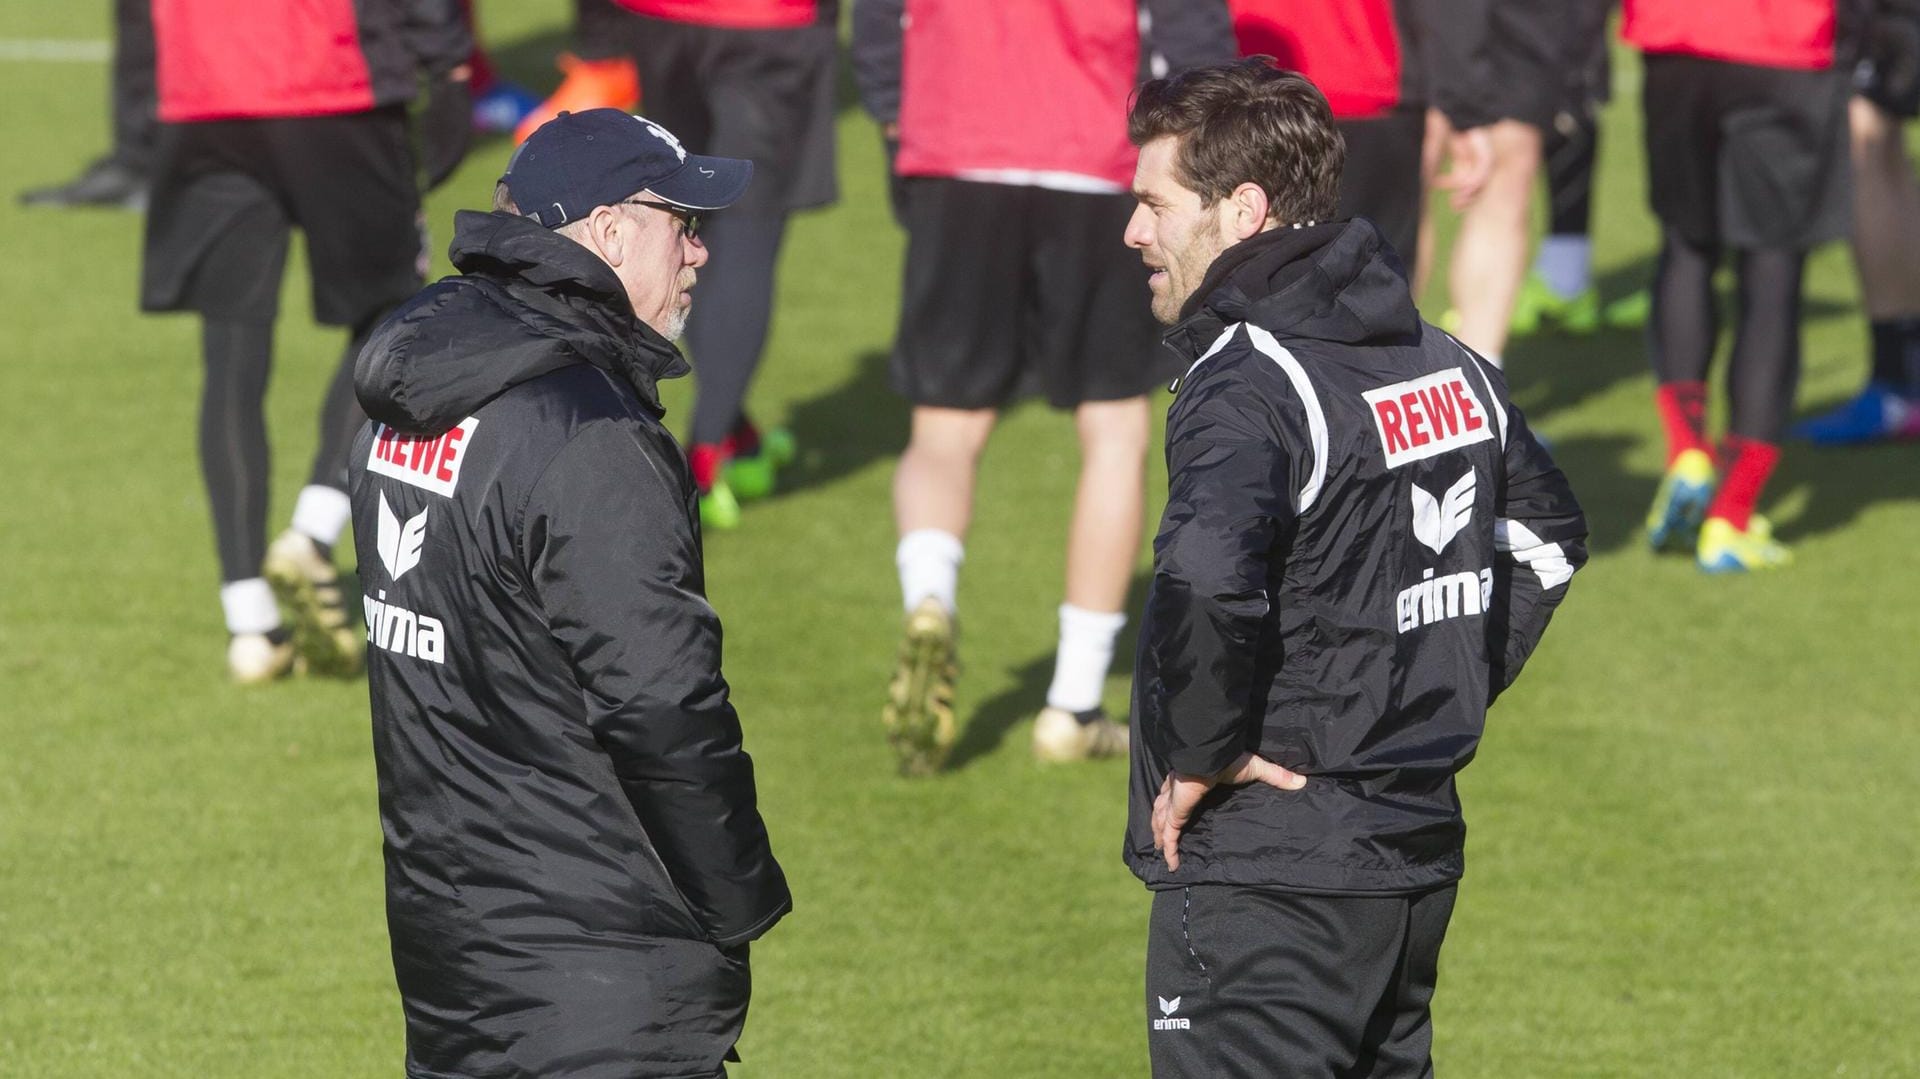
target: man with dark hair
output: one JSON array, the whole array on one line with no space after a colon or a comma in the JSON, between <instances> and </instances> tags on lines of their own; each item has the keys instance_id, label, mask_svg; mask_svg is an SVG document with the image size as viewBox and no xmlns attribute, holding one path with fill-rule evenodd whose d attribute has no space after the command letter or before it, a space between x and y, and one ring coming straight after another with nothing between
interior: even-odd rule
<instances>
[{"instance_id":1,"label":"man with dark hair","mask_svg":"<svg viewBox=\"0 0 1920 1079\"><path fill-rule=\"evenodd\" d=\"M359 360L354 386L371 419L353 447L352 497L364 595L391 944L407 1024L408 1076L719 1077L745 1022L750 986L747 947L790 910L791 899L758 810L753 768L720 666L721 624L706 599L694 485L684 454L663 425L657 381L688 372L676 348L707 253L697 233L703 213L736 203L754 173L750 161L690 154L665 128L614 109L562 115L535 132L516 155L495 198L502 212L458 214L451 258L462 273L423 290L380 327Z\"/></svg>"},{"instance_id":2,"label":"man with dark hair","mask_svg":"<svg viewBox=\"0 0 1920 1079\"><path fill-rule=\"evenodd\" d=\"M1156 1076L1429 1076L1430 1001L1462 863L1463 827L1453 778L1473 757L1489 703L1517 677L1585 555L1586 524L1563 477L1510 402L1499 371L1417 316L1401 269L1369 222L1334 222L1344 152L1325 98L1304 78L1249 59L1146 84L1129 124L1140 154L1127 240L1152 270L1153 309L1189 366L1167 417L1168 488L1138 649L1126 862L1155 891L1147 957L1149 1041Z\"/></svg>"}]
</instances>

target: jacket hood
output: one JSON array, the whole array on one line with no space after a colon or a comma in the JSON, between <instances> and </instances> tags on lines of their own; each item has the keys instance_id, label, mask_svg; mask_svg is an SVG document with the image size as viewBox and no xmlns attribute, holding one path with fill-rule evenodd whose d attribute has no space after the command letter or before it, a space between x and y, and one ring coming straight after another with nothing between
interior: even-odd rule
<instances>
[{"instance_id":1,"label":"jacket hood","mask_svg":"<svg viewBox=\"0 0 1920 1079\"><path fill-rule=\"evenodd\" d=\"M1247 321L1277 334L1355 345L1376 344L1418 335L1420 322L1400 260L1369 221L1357 219L1311 226L1268 230L1227 249L1216 258L1182 312L1182 320L1164 337L1167 343L1190 360L1198 358L1225 326Z\"/></svg>"},{"instance_id":2,"label":"jacket hood","mask_svg":"<svg viewBox=\"0 0 1920 1079\"><path fill-rule=\"evenodd\" d=\"M685 374L690 369L673 344L636 317L613 269L577 243L514 214L463 212L457 213L450 258L464 276L442 280L416 296L378 328L357 359L354 387L370 418L408 432L436 434L453 426L483 404L515 386L575 363L587 363L622 376L653 411L661 412L656 382Z\"/></svg>"}]
</instances>

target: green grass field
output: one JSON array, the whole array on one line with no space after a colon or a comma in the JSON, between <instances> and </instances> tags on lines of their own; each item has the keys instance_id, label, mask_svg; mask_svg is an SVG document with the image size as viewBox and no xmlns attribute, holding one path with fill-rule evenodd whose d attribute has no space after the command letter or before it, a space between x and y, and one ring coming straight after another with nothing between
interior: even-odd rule
<instances>
[{"instance_id":1,"label":"green grass field","mask_svg":"<svg viewBox=\"0 0 1920 1079\"><path fill-rule=\"evenodd\" d=\"M1518 401L1549 437L1592 517L1594 556L1525 677L1492 714L1482 755L1463 781L1473 840L1436 1006L1439 1066L1447 1076L1920 1076L1920 675L1914 659L1920 628L1920 451L1789 452L1767 502L1799 562L1766 579L1705 579L1686 559L1649 556L1636 531L1662 459L1638 335L1517 342L1508 355ZM366 1076L399 1074L403 1033L382 920L379 836L363 683L297 682L249 691L225 684L212 543L194 457L198 333L192 319L137 317L138 219L117 213L22 212L12 191L62 177L105 146L104 64L0 61L0 187L5 572L0 572L0 1076ZM793 226L770 359L752 402L760 418L793 427L804 450L786 491L707 544L712 594L728 628L727 668L761 774L763 806L798 900L796 912L755 950L757 988L740 1077L1144 1075L1141 967L1148 896L1119 863L1125 765L1043 769L1026 752L1027 725L1049 678L1066 509L1077 460L1069 423L1032 404L1012 411L988 453L965 574L964 733L951 771L927 782L896 779L877 719L898 623L887 484L906 421L882 374L895 310L901 240L886 212L875 131L851 108L842 115L842 203ZM308 467L315 408L341 339L310 324L303 272L289 272L271 405L277 530ZM1596 236L1603 289L1619 296L1648 273L1654 230L1644 209L1635 100L1608 115ZM1848 394L1864 372L1864 333L1846 251L1833 247L1813 261L1802 410ZM569 5L493 0L483 13L502 65L544 89ZM0 39L105 38L107 6L12 3L0 10ZM429 207L440 248L456 207L483 204L508 147L487 143ZM1128 662L1109 684L1108 705L1124 707Z\"/></svg>"}]
</instances>

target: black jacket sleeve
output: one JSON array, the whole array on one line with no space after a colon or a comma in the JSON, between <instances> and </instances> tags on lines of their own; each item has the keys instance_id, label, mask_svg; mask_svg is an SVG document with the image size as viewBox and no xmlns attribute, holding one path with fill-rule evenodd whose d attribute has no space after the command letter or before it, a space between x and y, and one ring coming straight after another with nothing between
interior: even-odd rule
<instances>
[{"instance_id":1,"label":"black jacket sleeve","mask_svg":"<svg viewBox=\"0 0 1920 1079\"><path fill-rule=\"evenodd\" d=\"M1493 664L1489 685L1490 702L1513 682L1540 640L1574 573L1586 563L1588 525L1565 477L1529 429L1520 410L1509 405L1503 481L1496 504L1495 543L1499 556L1495 569L1495 591L1489 624L1493 636L1488 645Z\"/></svg>"},{"instance_id":2,"label":"black jacket sleeve","mask_svg":"<svg viewBox=\"0 0 1920 1079\"><path fill-rule=\"evenodd\" d=\"M905 0L858 0L853 8L850 59L855 83L863 106L876 121L884 125L898 121L902 90L902 62L904 39Z\"/></svg>"},{"instance_id":3,"label":"black jacket sleeve","mask_svg":"<svg viewBox=\"0 0 1920 1079\"><path fill-rule=\"evenodd\" d=\"M1142 0L1142 6L1148 15L1149 35L1145 48L1163 60L1169 73L1205 64L1231 60L1239 53L1226 0Z\"/></svg>"},{"instance_id":4,"label":"black jacket sleeve","mask_svg":"<svg viewBox=\"0 0 1920 1079\"><path fill-rule=\"evenodd\" d=\"M1178 431L1168 435L1169 495L1156 547L1151 616L1142 621L1156 637L1141 644L1159 656L1166 718L1164 752L1173 771L1189 775L1210 775L1226 767L1249 746L1264 720L1254 701L1253 678L1258 641L1270 611L1270 588L1280 571L1272 562L1277 539L1291 532L1294 516L1290 458L1262 419L1239 410L1225 386L1207 386L1213 396L1183 411Z\"/></svg>"},{"instance_id":5,"label":"black jacket sleeve","mask_svg":"<svg viewBox=\"0 0 1920 1079\"><path fill-rule=\"evenodd\" d=\"M559 453L534 488L524 515L523 552L539 600L583 690L589 723L670 877L713 942L726 947L757 938L791 908L791 898L757 807L753 770L721 670L721 626L705 597L701 559L679 474L613 423L588 425Z\"/></svg>"}]
</instances>

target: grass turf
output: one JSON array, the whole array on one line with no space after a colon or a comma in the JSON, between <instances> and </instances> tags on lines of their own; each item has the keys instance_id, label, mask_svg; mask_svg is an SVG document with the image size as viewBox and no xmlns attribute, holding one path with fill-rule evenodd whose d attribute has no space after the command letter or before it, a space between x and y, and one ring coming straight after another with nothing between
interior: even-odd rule
<instances>
[{"instance_id":1,"label":"grass turf","mask_svg":"<svg viewBox=\"0 0 1920 1079\"><path fill-rule=\"evenodd\" d=\"M1483 754L1462 783L1474 835L1436 1006L1440 1068L1465 1076L1890 1076L1920 1073L1915 887L1920 680L1913 659L1920 580L1910 563L1920 521L1914 447L1831 452L1792 447L1768 500L1799 563L1768 578L1717 580L1644 550L1636 531L1661 460L1637 334L1518 341L1509 352L1517 399L1549 437L1594 519L1594 558L1525 678L1492 714ZM247 691L223 683L212 549L193 453L198 341L192 319L137 317L138 219L117 213L29 213L0 200L7 362L0 367L7 482L0 623L0 1075L383 1075L399 1071L403 1037L382 924L379 844L363 685L306 681ZM1118 863L1125 765L1042 768L1022 744L1049 674L1065 517L1076 461L1069 424L1034 405L1013 410L987 453L965 579L964 732L951 772L923 783L896 779L876 719L897 629L887 482L906 425L883 380L902 246L885 210L877 136L852 109L842 114L842 203L793 224L770 358L753 400L758 417L794 428L803 450L783 493L707 544L712 594L729 630L727 667L761 773L763 804L799 908L755 950L757 992L738 1076L1113 1076L1145 1073L1141 966L1147 896ZM104 146L103 66L5 61L0 63L8 189L59 178ZM298 258L289 272L272 390L276 522L284 521L314 445L313 414L341 338L311 325ZM1616 296L1646 277L1655 232L1644 210L1631 60L1608 118L1595 235L1603 289ZM1811 266L1803 412L1847 394L1861 377L1863 333L1845 250L1829 248ZM482 9L502 67L533 85L549 85L567 5L494 1ZM12 4L0 17L1 38L105 36L101 10ZM439 247L455 207L483 203L508 149L492 141L429 204ZM1107 700L1124 702L1125 658ZM687 385L667 397L684 417Z\"/></svg>"}]
</instances>

